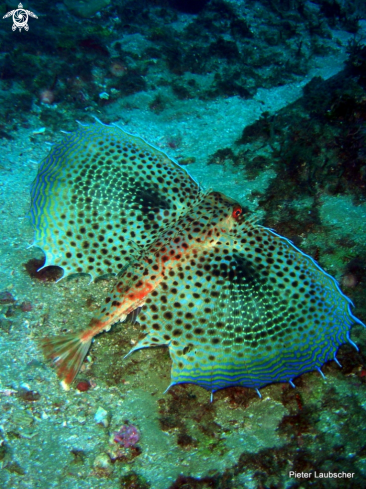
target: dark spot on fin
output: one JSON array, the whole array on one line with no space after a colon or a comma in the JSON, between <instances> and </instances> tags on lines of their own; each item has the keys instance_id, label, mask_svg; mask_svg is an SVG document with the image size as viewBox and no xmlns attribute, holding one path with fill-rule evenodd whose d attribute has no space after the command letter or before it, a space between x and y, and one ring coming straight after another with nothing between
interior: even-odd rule
<instances>
[{"instance_id":1,"label":"dark spot on fin","mask_svg":"<svg viewBox=\"0 0 366 489\"><path fill-rule=\"evenodd\" d=\"M134 206L135 203L141 205L143 211L147 211L153 209L160 210L158 209L169 210L171 206L170 201L166 198L162 192L159 193L157 189L153 186L146 184L146 182L141 182L136 181L134 184L134 192L130 196L130 201L128 201L126 197L130 194L125 194L125 199L128 204Z\"/></svg>"}]
</instances>

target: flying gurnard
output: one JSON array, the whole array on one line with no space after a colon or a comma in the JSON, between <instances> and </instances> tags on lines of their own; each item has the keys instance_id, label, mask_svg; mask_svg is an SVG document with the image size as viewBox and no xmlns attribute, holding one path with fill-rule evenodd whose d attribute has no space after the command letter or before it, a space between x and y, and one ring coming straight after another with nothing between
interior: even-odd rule
<instances>
[{"instance_id":1,"label":"flying gurnard","mask_svg":"<svg viewBox=\"0 0 366 489\"><path fill-rule=\"evenodd\" d=\"M108 331L115 322L131 319L140 323L140 339L130 352L142 348L161 345L168 346L172 361L171 384L194 383L212 392L225 387L240 385L257 389L272 382L290 382L301 373L319 369L326 361L335 360L338 347L347 341L354 344L350 338L350 329L353 323L363 324L351 313L351 302L341 291L336 281L311 258L275 232L256 223L255 219L247 214L239 203L218 192L205 192L189 174L163 152L116 126L107 126L98 122L67 135L50 153L41 164L31 190L32 202L31 215L35 233L34 245L42 248L46 256L45 266L57 265L63 268L64 276L74 273L89 273L92 278L108 273L117 273L113 289L85 330L45 339L43 345L45 355L54 361L64 388L68 388L77 374L95 336L103 331Z\"/></svg>"}]
</instances>

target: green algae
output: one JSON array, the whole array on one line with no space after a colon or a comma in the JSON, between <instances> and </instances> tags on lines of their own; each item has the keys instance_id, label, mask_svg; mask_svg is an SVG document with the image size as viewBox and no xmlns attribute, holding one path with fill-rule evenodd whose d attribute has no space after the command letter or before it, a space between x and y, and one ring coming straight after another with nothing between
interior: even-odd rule
<instances>
[{"instance_id":1,"label":"green algae","mask_svg":"<svg viewBox=\"0 0 366 489\"><path fill-rule=\"evenodd\" d=\"M238 408L235 412L235 424L232 423L233 419L233 411L227 409L228 405L224 403L220 403L217 410L217 417L220 421L221 426L225 433L225 441L226 449L230 453L230 457L234 459L238 457L244 452L255 453L262 449L277 447L284 445L284 440L279 436L278 427L283 417L288 411L283 404L268 397L261 400L256 400L244 409Z\"/></svg>"},{"instance_id":2,"label":"green algae","mask_svg":"<svg viewBox=\"0 0 366 489\"><path fill-rule=\"evenodd\" d=\"M365 242L364 238L366 231L366 203L355 205L353 195L339 195L337 196L325 196L322 200L322 205L320 211L320 215L323 222L330 227L329 234L334 238L351 238L356 244L363 245Z\"/></svg>"}]
</instances>

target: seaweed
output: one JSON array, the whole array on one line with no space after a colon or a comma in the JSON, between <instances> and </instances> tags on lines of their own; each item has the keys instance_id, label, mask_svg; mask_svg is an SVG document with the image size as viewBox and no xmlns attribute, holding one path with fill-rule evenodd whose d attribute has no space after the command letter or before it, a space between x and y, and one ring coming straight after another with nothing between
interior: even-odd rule
<instances>
[{"instance_id":1,"label":"seaweed","mask_svg":"<svg viewBox=\"0 0 366 489\"><path fill-rule=\"evenodd\" d=\"M58 280L62 277L63 273L62 268L55 266L49 266L40 270L44 266L45 262L45 258L36 259L38 258L32 258L23 265L25 270L29 276L33 279L35 279L45 283L54 282Z\"/></svg>"}]
</instances>

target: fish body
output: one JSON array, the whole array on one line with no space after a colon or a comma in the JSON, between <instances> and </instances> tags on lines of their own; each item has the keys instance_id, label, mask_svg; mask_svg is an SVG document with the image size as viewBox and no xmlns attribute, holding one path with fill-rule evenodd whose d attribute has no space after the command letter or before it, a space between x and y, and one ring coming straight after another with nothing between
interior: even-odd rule
<instances>
[{"instance_id":1,"label":"fish body","mask_svg":"<svg viewBox=\"0 0 366 489\"><path fill-rule=\"evenodd\" d=\"M167 277L176 273L192 254L203 253L207 250L213 248L223 233L228 233L242 211L240 206L231 199L219 193L211 193L203 197L198 207L178 220L176 226L165 231L156 242L146 247L145 253L138 262L131 264L118 277L111 293L105 300L98 315L92 319L88 327L80 333L45 339L43 345L46 356L54 360L57 366L57 372L62 381L63 386L67 389L76 375L87 352L94 336L104 331L108 331L115 322L125 320L128 315L144 305L147 297L156 294L156 290ZM74 346L69 355L70 343Z\"/></svg>"},{"instance_id":2,"label":"fish body","mask_svg":"<svg viewBox=\"0 0 366 489\"><path fill-rule=\"evenodd\" d=\"M217 192L204 194L196 183L174 163L138 138L128 139L130 146L128 172L116 169L119 181L110 181L112 174L107 171L97 178L89 175L88 168L94 166L93 153L100 146L101 131L110 142L96 158L104 170L120 138L128 137L100 126L81 130L62 145L42 164L32 190L32 216L36 231L36 241L55 264L60 263L66 272L83 271L92 275L118 270L123 265L110 294L84 332L44 339L43 346L46 356L54 360L64 387L68 388L78 371L94 336L109 329L115 322L124 320L132 314L141 326L142 335L130 353L141 348L162 345L168 346L172 361L171 384L194 383L212 392L222 388L239 385L258 389L273 382L288 382L305 372L319 370L325 362L335 359L339 346L348 341L352 324L362 322L351 313L351 301L341 292L336 281L311 258L275 232L259 225L245 215L240 204ZM92 223L96 208L99 226L109 232L100 234L111 240L109 247L102 243L103 252L112 265L105 268L99 250L96 258L99 265L87 265L94 256L89 247L81 248L80 267L73 260L67 265L67 254L74 244L82 242L81 229ZM149 167L150 175L145 174L146 192L141 199L139 172L134 170L137 154ZM85 158L76 164L71 157L76 151L70 142L79 138L87 140L75 145L86 150ZM75 204L69 191L78 188L84 200L81 221L76 219L82 202ZM163 191L152 183L155 177L155 164L165 176ZM66 240L70 215L76 227L76 242ZM163 195L167 187L170 192L165 204ZM125 161L115 159L126 171ZM92 248L97 249L94 238L90 236ZM119 220L118 212L123 217L123 226ZM60 250L57 240L61 236ZM93 150L88 154L89 143ZM61 162L52 164L58 157Z\"/></svg>"}]
</instances>

